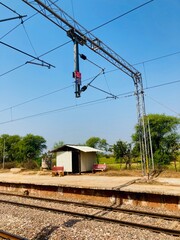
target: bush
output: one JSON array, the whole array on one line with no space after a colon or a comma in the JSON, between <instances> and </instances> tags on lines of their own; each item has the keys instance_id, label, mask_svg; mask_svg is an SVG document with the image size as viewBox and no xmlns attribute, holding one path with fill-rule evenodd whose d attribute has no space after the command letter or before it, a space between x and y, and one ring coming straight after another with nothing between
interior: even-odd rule
<instances>
[{"instance_id":1,"label":"bush","mask_svg":"<svg viewBox=\"0 0 180 240\"><path fill-rule=\"evenodd\" d=\"M30 161L23 162L21 165L23 168L28 169L39 169L39 167L38 163L34 160L28 160Z\"/></svg>"},{"instance_id":2,"label":"bush","mask_svg":"<svg viewBox=\"0 0 180 240\"><path fill-rule=\"evenodd\" d=\"M5 162L4 166L5 170L6 169L16 168L17 167L17 163L14 161L12 162ZM2 162L0 165L0 168L2 168L3 166Z\"/></svg>"}]
</instances>

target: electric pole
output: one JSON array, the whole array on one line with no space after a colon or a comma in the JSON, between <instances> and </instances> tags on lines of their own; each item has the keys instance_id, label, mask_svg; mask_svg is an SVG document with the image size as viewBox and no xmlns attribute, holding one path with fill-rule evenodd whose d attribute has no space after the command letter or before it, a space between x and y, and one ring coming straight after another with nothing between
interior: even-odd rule
<instances>
[{"instance_id":1,"label":"electric pole","mask_svg":"<svg viewBox=\"0 0 180 240\"><path fill-rule=\"evenodd\" d=\"M3 167L2 167L4 170L5 166L5 156L6 158L5 154L6 156L5 147L5 140L4 138L3 149Z\"/></svg>"}]
</instances>

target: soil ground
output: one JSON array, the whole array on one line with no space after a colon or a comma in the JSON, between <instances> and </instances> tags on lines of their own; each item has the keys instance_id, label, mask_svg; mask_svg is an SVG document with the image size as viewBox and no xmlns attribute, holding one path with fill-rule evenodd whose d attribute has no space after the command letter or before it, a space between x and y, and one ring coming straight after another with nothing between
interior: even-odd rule
<instances>
[{"instance_id":1,"label":"soil ground","mask_svg":"<svg viewBox=\"0 0 180 240\"><path fill-rule=\"evenodd\" d=\"M123 169L119 170L108 170L104 172L96 172L96 175L101 176L117 176L142 177L142 175L143 175L141 170L132 170ZM165 171L157 172L156 174L158 177L163 178L180 178L180 171L168 170L163 170ZM26 170L24 169L20 171L16 170L24 174L26 173L27 174L33 175L33 174L46 175L51 175L51 170L47 171L41 171L41 172L38 170ZM13 170L7 169L0 169L0 173L4 173L13 172ZM84 174L91 175L95 175L92 173L86 173Z\"/></svg>"}]
</instances>

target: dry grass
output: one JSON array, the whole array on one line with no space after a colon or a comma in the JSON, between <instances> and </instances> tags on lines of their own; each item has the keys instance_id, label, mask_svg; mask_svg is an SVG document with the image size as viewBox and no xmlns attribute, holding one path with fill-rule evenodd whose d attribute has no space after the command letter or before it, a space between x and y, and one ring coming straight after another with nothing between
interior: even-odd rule
<instances>
[{"instance_id":1,"label":"dry grass","mask_svg":"<svg viewBox=\"0 0 180 240\"><path fill-rule=\"evenodd\" d=\"M128 170L122 169L124 170L108 170L104 172L96 172L95 174L99 176L120 176L137 177L141 177L143 175L141 170ZM160 173L156 175L160 176L158 177L165 178L180 178L180 171L176 172L172 170L165 170Z\"/></svg>"},{"instance_id":2,"label":"dry grass","mask_svg":"<svg viewBox=\"0 0 180 240\"><path fill-rule=\"evenodd\" d=\"M101 176L117 176L138 177L142 177L143 175L141 170L136 170L134 169L130 170L124 169L118 170L108 169L107 171L101 172L100 171L95 173L95 175ZM164 178L180 178L180 171L170 170L165 170L157 174L159 177ZM25 175L36 175L34 174L43 175L51 175L51 171L42 171L36 170L38 171L32 170L24 170L24 169L18 173ZM0 173L7 173L11 171L8 169L0 169ZM86 173L89 175L94 175L93 173Z\"/></svg>"},{"instance_id":3,"label":"dry grass","mask_svg":"<svg viewBox=\"0 0 180 240\"><path fill-rule=\"evenodd\" d=\"M161 171L160 177L167 178L180 178L180 171L176 172L171 170L166 170L162 172Z\"/></svg>"}]
</instances>

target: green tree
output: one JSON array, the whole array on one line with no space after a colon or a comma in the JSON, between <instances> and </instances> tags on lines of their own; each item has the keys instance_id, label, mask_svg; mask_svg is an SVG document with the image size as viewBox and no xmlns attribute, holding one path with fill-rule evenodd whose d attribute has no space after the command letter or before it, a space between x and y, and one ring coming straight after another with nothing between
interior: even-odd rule
<instances>
[{"instance_id":1,"label":"green tree","mask_svg":"<svg viewBox=\"0 0 180 240\"><path fill-rule=\"evenodd\" d=\"M125 166L126 170L128 165L130 169L131 167L131 144L120 140L116 142L117 143L113 145L114 156L115 156L116 161L119 160L120 160L120 169L123 161L124 159L126 166L126 168Z\"/></svg>"},{"instance_id":2,"label":"green tree","mask_svg":"<svg viewBox=\"0 0 180 240\"><path fill-rule=\"evenodd\" d=\"M63 146L64 144L64 142L62 141L58 141L57 143L56 141L53 147L53 149L55 149Z\"/></svg>"},{"instance_id":3,"label":"green tree","mask_svg":"<svg viewBox=\"0 0 180 240\"><path fill-rule=\"evenodd\" d=\"M97 148L99 143L100 139L99 137L93 137L89 138L86 142L86 145L93 148Z\"/></svg>"},{"instance_id":4,"label":"green tree","mask_svg":"<svg viewBox=\"0 0 180 240\"><path fill-rule=\"evenodd\" d=\"M7 134L2 134L0 138L0 157L2 161L4 154L5 156L6 162L15 161L17 160L18 150L19 152L18 145L21 140L21 137L17 135L15 135L11 136Z\"/></svg>"},{"instance_id":5,"label":"green tree","mask_svg":"<svg viewBox=\"0 0 180 240\"><path fill-rule=\"evenodd\" d=\"M29 134L27 134L22 140L20 144L20 151L23 156L23 161L30 160L34 160L38 158L39 158L43 151L43 150L47 148L46 144L46 140L41 136Z\"/></svg>"},{"instance_id":6,"label":"green tree","mask_svg":"<svg viewBox=\"0 0 180 240\"><path fill-rule=\"evenodd\" d=\"M179 151L179 144L180 136L177 131L178 127L180 123L180 119L176 117L171 116L167 116L163 114L149 114L145 120L147 122L148 118L149 119L149 123L151 135L152 145L152 149L154 157L155 165L159 167L168 164L172 161L175 161ZM138 131L139 127L137 126L135 127L136 131L134 135L132 135L132 138L137 148L138 144Z\"/></svg>"},{"instance_id":7,"label":"green tree","mask_svg":"<svg viewBox=\"0 0 180 240\"><path fill-rule=\"evenodd\" d=\"M46 141L43 137L39 136L35 136L31 134L26 135L25 137L21 137L17 135L15 135L11 136L7 134L4 134L0 136L0 160L2 163L4 159L6 164L9 162L8 166L10 166L9 164L13 163L17 164L17 162L19 163L34 162L31 160L38 160L44 149L46 149ZM33 166L37 166L36 162Z\"/></svg>"},{"instance_id":8,"label":"green tree","mask_svg":"<svg viewBox=\"0 0 180 240\"><path fill-rule=\"evenodd\" d=\"M103 151L108 151L108 144L106 140L107 139L102 139L98 137L93 137L89 138L86 142L86 144L87 146L99 149Z\"/></svg>"},{"instance_id":9,"label":"green tree","mask_svg":"<svg viewBox=\"0 0 180 240\"><path fill-rule=\"evenodd\" d=\"M9 161L16 161L17 159L17 155L19 154L17 154L19 151L19 145L18 147L20 140L21 142L21 137L17 135L12 135L14 136L9 136L7 149L6 150Z\"/></svg>"}]
</instances>

